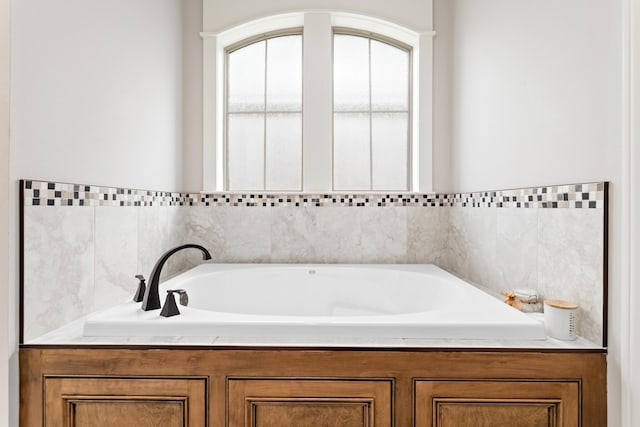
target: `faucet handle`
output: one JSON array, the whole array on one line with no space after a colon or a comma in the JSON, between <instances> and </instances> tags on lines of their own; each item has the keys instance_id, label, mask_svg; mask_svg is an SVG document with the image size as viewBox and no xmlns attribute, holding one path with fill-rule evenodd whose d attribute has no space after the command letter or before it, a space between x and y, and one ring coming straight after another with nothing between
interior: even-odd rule
<instances>
[{"instance_id":1,"label":"faucet handle","mask_svg":"<svg viewBox=\"0 0 640 427\"><path fill-rule=\"evenodd\" d=\"M137 291L132 299L136 302L142 302L144 297L144 295L146 288L145 279L143 275L138 274L138 275L134 276L139 280Z\"/></svg>"},{"instance_id":2,"label":"faucet handle","mask_svg":"<svg viewBox=\"0 0 640 427\"><path fill-rule=\"evenodd\" d=\"M187 292L183 289L177 289L168 291L167 292L177 293L179 296L179 301L180 305L185 306L189 305L188 304L189 300Z\"/></svg>"},{"instance_id":3,"label":"faucet handle","mask_svg":"<svg viewBox=\"0 0 640 427\"><path fill-rule=\"evenodd\" d=\"M173 294L178 292L175 290L167 290L167 295L164 304L160 313L160 315L164 317L169 317L174 316L180 314Z\"/></svg>"}]
</instances>

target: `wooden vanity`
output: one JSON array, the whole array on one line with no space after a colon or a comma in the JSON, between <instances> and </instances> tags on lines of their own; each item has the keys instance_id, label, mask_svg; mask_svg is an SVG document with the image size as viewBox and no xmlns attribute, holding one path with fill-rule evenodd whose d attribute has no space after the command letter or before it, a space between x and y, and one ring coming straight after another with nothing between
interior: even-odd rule
<instances>
[{"instance_id":1,"label":"wooden vanity","mask_svg":"<svg viewBox=\"0 0 640 427\"><path fill-rule=\"evenodd\" d=\"M563 426L606 427L606 354L601 350L433 349L230 347L66 347L24 346L20 351L20 426L109 427L158 427L321 426L476 427Z\"/></svg>"}]
</instances>

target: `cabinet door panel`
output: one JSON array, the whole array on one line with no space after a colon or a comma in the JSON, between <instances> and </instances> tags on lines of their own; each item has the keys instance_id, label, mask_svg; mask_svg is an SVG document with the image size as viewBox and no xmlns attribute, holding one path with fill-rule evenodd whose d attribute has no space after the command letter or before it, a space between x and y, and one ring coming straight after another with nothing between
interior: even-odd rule
<instances>
[{"instance_id":1,"label":"cabinet door panel","mask_svg":"<svg viewBox=\"0 0 640 427\"><path fill-rule=\"evenodd\" d=\"M249 420L248 424L252 426L269 427L294 426L305 427L356 426L365 426L370 425L373 415L371 409L371 401L352 402L347 399L337 399L324 403L318 400L295 400L271 402L256 399L251 402L252 406L249 410Z\"/></svg>"},{"instance_id":2,"label":"cabinet door panel","mask_svg":"<svg viewBox=\"0 0 640 427\"><path fill-rule=\"evenodd\" d=\"M186 401L181 399L175 400L162 400L158 398L151 400L116 400L106 397L102 399L89 398L80 400L68 400L68 425L72 426L93 427L108 427L133 426L140 427L144 426L163 427L185 427L185 419Z\"/></svg>"},{"instance_id":3,"label":"cabinet door panel","mask_svg":"<svg viewBox=\"0 0 640 427\"><path fill-rule=\"evenodd\" d=\"M480 425L514 427L538 427L556 426L555 421L557 417L559 402L542 403L538 400L526 401L513 401L509 402L501 401L484 401L480 399L469 401L457 401L453 399L439 399L435 404L436 425L444 427L474 427Z\"/></svg>"},{"instance_id":4,"label":"cabinet door panel","mask_svg":"<svg viewBox=\"0 0 640 427\"><path fill-rule=\"evenodd\" d=\"M360 427L391 426L391 406L392 382L387 380L300 380L278 379L235 379L229 381L229 426L238 427L242 426L247 427Z\"/></svg>"},{"instance_id":5,"label":"cabinet door panel","mask_svg":"<svg viewBox=\"0 0 640 427\"><path fill-rule=\"evenodd\" d=\"M579 414L579 383L575 381L477 381L473 380L463 381L425 381L416 381L415 391L416 427L569 427L578 426Z\"/></svg>"},{"instance_id":6,"label":"cabinet door panel","mask_svg":"<svg viewBox=\"0 0 640 427\"><path fill-rule=\"evenodd\" d=\"M57 378L45 377L44 427L187 427L204 427L206 419L205 409L206 383L205 379L139 379L83 378L77 377Z\"/></svg>"}]
</instances>

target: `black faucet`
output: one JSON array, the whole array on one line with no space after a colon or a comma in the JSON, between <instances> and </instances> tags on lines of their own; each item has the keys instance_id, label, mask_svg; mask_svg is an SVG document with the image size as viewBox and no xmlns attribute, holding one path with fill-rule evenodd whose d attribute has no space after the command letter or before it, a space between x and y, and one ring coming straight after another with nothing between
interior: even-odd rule
<instances>
[{"instance_id":1,"label":"black faucet","mask_svg":"<svg viewBox=\"0 0 640 427\"><path fill-rule=\"evenodd\" d=\"M197 244L186 244L174 248L168 251L159 258L152 270L148 285L145 291L142 303L142 310L147 311L161 308L159 293L159 285L161 272L164 265L173 254L183 249L192 248L201 250L203 253L203 260L211 260L211 255L207 249Z\"/></svg>"}]
</instances>

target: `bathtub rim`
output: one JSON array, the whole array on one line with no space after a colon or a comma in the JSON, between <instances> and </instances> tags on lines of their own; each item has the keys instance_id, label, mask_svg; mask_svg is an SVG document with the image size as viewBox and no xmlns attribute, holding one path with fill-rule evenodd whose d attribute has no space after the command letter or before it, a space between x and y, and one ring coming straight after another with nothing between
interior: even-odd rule
<instances>
[{"instance_id":1,"label":"bathtub rim","mask_svg":"<svg viewBox=\"0 0 640 427\"><path fill-rule=\"evenodd\" d=\"M433 264L226 264L206 263L193 268L163 283L164 289L173 288L182 281L201 274L207 274L208 269L214 272L241 269L294 267L309 268L335 267L340 268L361 268L396 270L439 275L467 289L470 293L485 299L507 317L498 321L477 322L478 318L459 323L454 319L444 319L450 323L443 323L440 318L430 320L428 312L406 315L376 316L372 319L362 316L336 320L332 317L299 317L292 320L292 316L273 316L265 323L264 318L269 316L240 315L217 312L202 313L202 310L186 307L180 317L158 320L156 312L139 312L132 303L127 303L95 313L86 319L82 332L87 338L108 336L143 337L158 336L161 329L168 337L202 337L206 336L259 339L288 339L293 335L303 341L310 339L352 338L356 341L361 338L403 339L476 340L545 340L544 325L505 305L472 284ZM223 324L213 324L218 333L211 333L212 322L203 324L203 319L206 315ZM131 316L138 319L135 323L119 320L124 316ZM475 333L469 334L467 329L474 329ZM420 333L419 327L429 331ZM379 319L384 319L374 324L372 322ZM185 333L185 327L191 328ZM157 326L162 321L165 325ZM519 327L523 330L514 332ZM405 321L399 325L398 320ZM477 305L471 308L478 310ZM359 330L350 333L355 328Z\"/></svg>"}]
</instances>

